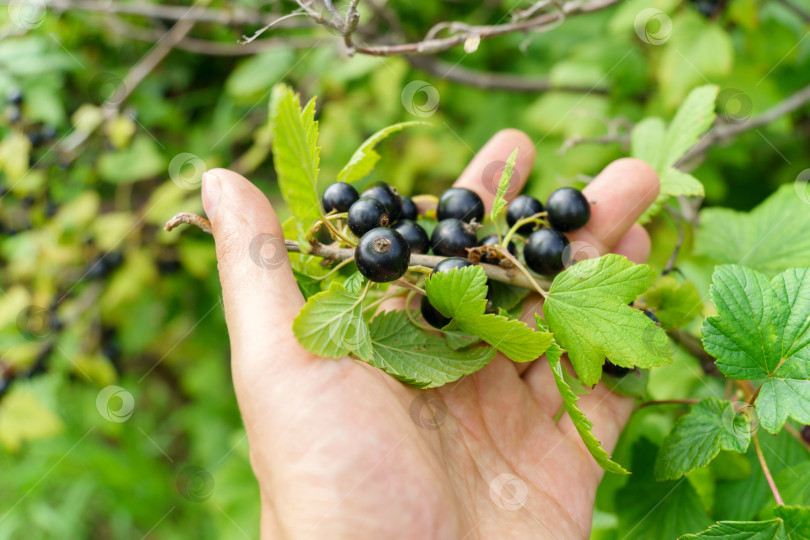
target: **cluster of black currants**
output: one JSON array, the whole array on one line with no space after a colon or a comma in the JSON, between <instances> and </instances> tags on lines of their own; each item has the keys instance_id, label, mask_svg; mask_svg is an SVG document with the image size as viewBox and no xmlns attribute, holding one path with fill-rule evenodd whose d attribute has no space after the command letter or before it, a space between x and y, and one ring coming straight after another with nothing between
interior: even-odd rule
<instances>
[{"instance_id":1,"label":"cluster of black currants","mask_svg":"<svg viewBox=\"0 0 810 540\"><path fill-rule=\"evenodd\" d=\"M323 194L322 205L327 213L345 213L349 228L359 239L355 253L355 261L359 271L372 282L388 282L398 279L407 271L411 253L432 254L448 258L434 268L433 273L476 263L500 264L502 259L497 249L500 240L497 235L488 235L479 239L476 233L485 214L484 201L474 192L466 188L452 187L441 195L436 206L436 224L430 236L417 221L418 213L417 206L411 198L399 195L395 189L382 182L374 183L361 193L348 183L338 182L329 186ZM507 221L514 233L510 237L520 241L508 243L507 250L514 257L519 257L517 243L523 244L523 258L527 266L537 273L550 276L564 269L564 252L569 243L564 233L574 231L584 226L590 218L590 204L579 190L565 187L554 191L544 204L532 197L523 194L509 204L506 215ZM449 322L423 298L422 314L433 327L441 328Z\"/></svg>"}]
</instances>

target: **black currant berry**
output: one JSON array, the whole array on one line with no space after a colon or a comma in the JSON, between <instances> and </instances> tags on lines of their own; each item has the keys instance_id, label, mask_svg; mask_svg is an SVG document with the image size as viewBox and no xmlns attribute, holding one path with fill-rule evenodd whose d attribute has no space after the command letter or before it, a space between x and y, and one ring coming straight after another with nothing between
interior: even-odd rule
<instances>
[{"instance_id":1,"label":"black currant berry","mask_svg":"<svg viewBox=\"0 0 810 540\"><path fill-rule=\"evenodd\" d=\"M569 243L565 235L554 229L549 229L545 228L534 232L528 237L527 242L524 248L524 258L528 266L534 271L540 274L547 275L553 275L563 270L564 266L563 255L564 250Z\"/></svg>"},{"instance_id":2,"label":"black currant berry","mask_svg":"<svg viewBox=\"0 0 810 540\"><path fill-rule=\"evenodd\" d=\"M426 254L430 248L430 241L428 236L424 229L415 222L409 219L402 219L394 225L393 229L400 233L406 240L409 245L411 253Z\"/></svg>"},{"instance_id":3,"label":"black currant berry","mask_svg":"<svg viewBox=\"0 0 810 540\"><path fill-rule=\"evenodd\" d=\"M401 196L401 205L402 207L400 217L399 219L406 220L404 219L412 220L416 220L418 216L418 212L417 208L415 204L411 198L406 196Z\"/></svg>"},{"instance_id":4,"label":"black currant berry","mask_svg":"<svg viewBox=\"0 0 810 540\"><path fill-rule=\"evenodd\" d=\"M420 309L422 316L427 323L436 328L440 329L447 325L452 319L445 317L434 307L430 303L426 295L421 297Z\"/></svg>"},{"instance_id":5,"label":"black currant berry","mask_svg":"<svg viewBox=\"0 0 810 540\"><path fill-rule=\"evenodd\" d=\"M462 268L473 265L473 263L467 259L460 257L448 257L437 264L432 270L431 275L447 271L458 268Z\"/></svg>"},{"instance_id":6,"label":"black currant berry","mask_svg":"<svg viewBox=\"0 0 810 540\"><path fill-rule=\"evenodd\" d=\"M483 238L478 242L478 246L498 245L499 240L497 235L490 235ZM500 259L496 257L488 257L485 252L481 257L481 262L491 264L499 264ZM514 256L517 256L517 249L514 243L510 241L509 245L507 247L508 252Z\"/></svg>"},{"instance_id":7,"label":"black currant berry","mask_svg":"<svg viewBox=\"0 0 810 540\"><path fill-rule=\"evenodd\" d=\"M16 105L21 105L23 97L22 93L19 89L15 89L8 95L7 100L9 104Z\"/></svg>"},{"instance_id":8,"label":"black currant berry","mask_svg":"<svg viewBox=\"0 0 810 540\"><path fill-rule=\"evenodd\" d=\"M361 274L373 282L389 282L400 278L407 270L410 259L410 250L407 242L403 236L395 230L384 227L380 227L371 230L362 236L355 250L355 262Z\"/></svg>"},{"instance_id":9,"label":"black currant berry","mask_svg":"<svg viewBox=\"0 0 810 540\"><path fill-rule=\"evenodd\" d=\"M402 209L402 203L401 198L396 189L382 182L375 182L368 187L360 196L366 198L372 198L377 200L383 204L387 211L391 223L396 222L400 217Z\"/></svg>"},{"instance_id":10,"label":"black currant berry","mask_svg":"<svg viewBox=\"0 0 810 540\"><path fill-rule=\"evenodd\" d=\"M467 257L467 249L475 246L477 242L476 235L472 227L458 219L454 218L450 218L441 221L437 224L431 236L431 246L434 254L447 257L452 256Z\"/></svg>"},{"instance_id":11,"label":"black currant berry","mask_svg":"<svg viewBox=\"0 0 810 540\"><path fill-rule=\"evenodd\" d=\"M469 223L474 219L480 223L483 219L485 210L481 198L474 192L465 188L450 188L442 194L438 202L437 211L437 220L441 221L446 219L453 218Z\"/></svg>"},{"instance_id":12,"label":"black currant berry","mask_svg":"<svg viewBox=\"0 0 810 540\"><path fill-rule=\"evenodd\" d=\"M519 220L524 219L542 212L544 208L541 202L531 196L525 195L520 195L513 200L508 206L506 216L507 222L510 228L514 226ZM528 223L521 226L517 231L520 234L526 235L539 226L537 223Z\"/></svg>"},{"instance_id":13,"label":"black currant berry","mask_svg":"<svg viewBox=\"0 0 810 540\"><path fill-rule=\"evenodd\" d=\"M328 213L333 210L338 213L347 212L352 205L359 199L359 195L356 189L349 184L342 182L337 182L327 187L323 194L322 202L324 211Z\"/></svg>"},{"instance_id":14,"label":"black currant berry","mask_svg":"<svg viewBox=\"0 0 810 540\"><path fill-rule=\"evenodd\" d=\"M421 300L420 310L425 321L435 328L442 328L448 324L452 319L445 317L429 302L427 297L423 296ZM462 268L474 264L466 259L459 257L450 257L443 260L436 265L430 275L442 272L445 272L455 268Z\"/></svg>"},{"instance_id":15,"label":"black currant berry","mask_svg":"<svg viewBox=\"0 0 810 540\"><path fill-rule=\"evenodd\" d=\"M375 228L389 226L391 221L384 205L378 200L371 198L361 198L352 204L348 211L348 224L349 228L357 237L361 237L369 231Z\"/></svg>"},{"instance_id":16,"label":"black currant berry","mask_svg":"<svg viewBox=\"0 0 810 540\"><path fill-rule=\"evenodd\" d=\"M616 365L606 359L604 364L602 368L603 373L605 373L614 377L622 377L626 375L635 371L633 368L630 368Z\"/></svg>"},{"instance_id":17,"label":"black currant berry","mask_svg":"<svg viewBox=\"0 0 810 540\"><path fill-rule=\"evenodd\" d=\"M805 441L809 443L810 443L810 425L803 425L801 429L801 435L804 440Z\"/></svg>"},{"instance_id":18,"label":"black currant berry","mask_svg":"<svg viewBox=\"0 0 810 540\"><path fill-rule=\"evenodd\" d=\"M562 232L568 232L576 230L584 226L588 221L590 217L590 205L582 192L576 189L567 187L555 190L549 197L546 204L547 218L552 227Z\"/></svg>"},{"instance_id":19,"label":"black currant berry","mask_svg":"<svg viewBox=\"0 0 810 540\"><path fill-rule=\"evenodd\" d=\"M660 325L660 321L659 320L653 311L649 309L644 309L643 311L646 316L655 323L655 324Z\"/></svg>"}]
</instances>

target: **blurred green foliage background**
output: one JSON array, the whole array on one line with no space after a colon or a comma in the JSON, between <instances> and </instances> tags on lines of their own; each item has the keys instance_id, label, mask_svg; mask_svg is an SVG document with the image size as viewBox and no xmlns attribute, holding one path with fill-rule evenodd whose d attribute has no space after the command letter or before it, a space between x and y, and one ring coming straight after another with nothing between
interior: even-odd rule
<instances>
[{"instance_id":1,"label":"blurred green foliage background","mask_svg":"<svg viewBox=\"0 0 810 540\"><path fill-rule=\"evenodd\" d=\"M256 41L273 40L273 45L251 55L213 55L176 49L135 86L127 88L127 74L151 49L172 21L78 9L61 10L30 1L0 8L0 389L0 538L257 538L260 501L229 375L229 354L212 240L197 230L167 233L161 227L176 211L201 212L198 175L207 168L235 166L257 183L275 204L280 202L269 150L268 99L272 86L283 79L307 97L318 95L324 184L331 182L362 139L394 122L425 118L434 128L407 130L382 144L383 158L372 177L392 183L405 193L438 193L452 182L475 152L495 131L509 126L525 130L537 143L538 160L526 191L543 199L556 186L581 182L626 152L621 143L579 145L560 151L567 138L606 136L651 114L669 118L690 89L708 82L720 85L719 120L733 123L754 117L807 85L810 72L810 24L779 1L733 0L727 3L638 0L570 19L549 32L484 39L475 53L456 48L439 55L447 65L548 80L555 86L581 86L581 91L518 92L475 88L426 73L401 57L342 56L337 36L300 18L296 27L271 29ZM749 209L810 166L810 109L806 107L712 150L694 173L706 186L706 204ZM509 0L459 3L395 0L384 3L400 22L402 35L418 40L436 22L455 19L471 24L497 24L512 10L532 3ZM684 394L684 389L701 385L697 360L682 351L676 364L652 374L651 393L657 400ZM620 462L630 464L629 444L641 435L661 440L674 418L667 411L645 411L634 418L616 454ZM262 25L200 22L190 31L191 39L226 44L231 52L241 34L251 34ZM673 26L658 46L641 40L633 24L646 7L661 10ZM615 536L616 517L610 496L623 481L608 479L599 496L595 535ZM656 238L652 264L662 268L676 240L676 229L663 217L649 225ZM209 8L287 13L296 8L293 2L208 3ZM712 267L690 258L686 249L681 265L705 295ZM424 91L413 95L403 91L411 81L425 81L438 98L435 108ZM779 438L780 455L798 456L795 440ZM361 26L376 15L361 1ZM790 0L795 5L810 12L810 0Z\"/></svg>"}]
</instances>

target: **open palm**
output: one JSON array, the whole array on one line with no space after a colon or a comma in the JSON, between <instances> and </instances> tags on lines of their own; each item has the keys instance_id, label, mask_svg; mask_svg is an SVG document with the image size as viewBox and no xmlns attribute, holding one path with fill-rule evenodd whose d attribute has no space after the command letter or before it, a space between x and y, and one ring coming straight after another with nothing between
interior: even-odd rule
<instances>
[{"instance_id":1,"label":"open palm","mask_svg":"<svg viewBox=\"0 0 810 540\"><path fill-rule=\"evenodd\" d=\"M216 169L204 174L203 203L212 221L231 345L234 382L249 440L252 465L262 492L262 538L587 538L601 470L591 458L567 416L553 422L562 402L546 361L517 365L499 354L485 369L436 390L414 390L363 362L350 359L332 360L316 357L301 347L292 333L292 321L304 302L287 261L273 256L274 264L256 264L251 254L252 239L265 234L280 254L284 250L281 226L265 196L247 180L232 171ZM602 253L613 251L640 263L648 256L650 239L635 220L658 195L658 180L653 170L642 162L626 159L612 163L584 191L594 205L589 226L569 236ZM513 182L523 183L531 170L535 147L523 133L508 129L497 134L474 158L456 184L477 191L489 209L496 162L503 162L515 147L521 148ZM612 394L600 384L579 403L594 423L595 434L610 451L632 408L632 401ZM542 309L538 297L526 300L526 321Z\"/></svg>"}]
</instances>

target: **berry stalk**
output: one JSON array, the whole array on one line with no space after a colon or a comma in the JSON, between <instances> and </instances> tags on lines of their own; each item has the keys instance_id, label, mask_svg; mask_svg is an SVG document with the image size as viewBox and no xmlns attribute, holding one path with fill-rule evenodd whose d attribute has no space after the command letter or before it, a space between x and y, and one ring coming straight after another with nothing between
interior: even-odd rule
<instances>
[{"instance_id":1,"label":"berry stalk","mask_svg":"<svg viewBox=\"0 0 810 540\"><path fill-rule=\"evenodd\" d=\"M482 264L481 266L489 279L512 285L533 291L537 290L536 284L547 290L551 282L541 277L529 278L516 268L506 268L492 264ZM298 242L285 239L285 246L287 251L293 253L302 253L336 261L344 261L354 257L356 251L352 248L345 248L334 245L326 245L314 241L310 244L309 249L303 249ZM166 223L164 229L170 231L184 223L196 226L205 232L212 234L211 223L206 219L191 213L179 213ZM418 254L411 254L410 261L410 266L420 266L432 269L447 257Z\"/></svg>"}]
</instances>

